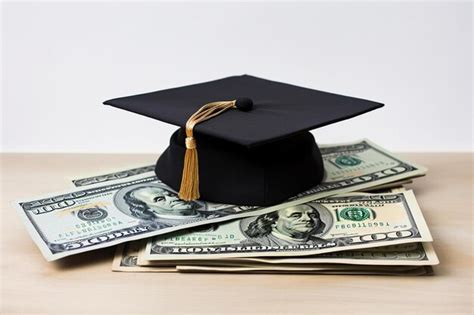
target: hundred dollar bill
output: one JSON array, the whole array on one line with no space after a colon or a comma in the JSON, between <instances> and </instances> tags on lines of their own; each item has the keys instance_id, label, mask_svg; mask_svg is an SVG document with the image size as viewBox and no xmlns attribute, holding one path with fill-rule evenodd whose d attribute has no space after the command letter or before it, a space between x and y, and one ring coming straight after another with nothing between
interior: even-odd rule
<instances>
[{"instance_id":1,"label":"hundred dollar bill","mask_svg":"<svg viewBox=\"0 0 474 315\"><path fill-rule=\"evenodd\" d=\"M394 187L388 188L383 188L368 192L365 193L380 193L378 194L385 193L396 193L406 191L408 190L403 186L398 186Z\"/></svg>"},{"instance_id":2,"label":"hundred dollar bill","mask_svg":"<svg viewBox=\"0 0 474 315\"><path fill-rule=\"evenodd\" d=\"M256 270L282 271L289 270L297 270L320 271L367 271L371 272L380 271L402 272L414 269L421 266L379 266L375 265L371 266L363 265L354 265L332 264L310 264L300 265L288 264L268 265L248 262L240 265L225 264L219 265L214 264L210 265L189 265L183 264L175 266L177 270L194 267L199 268L214 268L218 269L223 268L253 268Z\"/></svg>"},{"instance_id":3,"label":"hundred dollar bill","mask_svg":"<svg viewBox=\"0 0 474 315\"><path fill-rule=\"evenodd\" d=\"M352 194L345 196L341 195L308 201L300 204L290 204L278 209L272 209L257 213L252 216L218 225L208 225L205 230L192 231L182 231L166 236L151 238L140 253L141 260L187 260L224 258L278 256L298 256L313 255L344 250L351 250L417 242L431 242L432 238L412 191L386 194Z\"/></svg>"},{"instance_id":4,"label":"hundred dollar bill","mask_svg":"<svg viewBox=\"0 0 474 315\"><path fill-rule=\"evenodd\" d=\"M353 269L329 269L318 267L285 266L275 267L277 266L196 266L180 265L176 267L178 272L189 273L260 273L283 274L304 274L327 275L376 275L399 276L429 276L433 275L433 270L431 266L406 266L406 268L393 270L391 269L374 269L376 270L355 268Z\"/></svg>"},{"instance_id":5,"label":"hundred dollar bill","mask_svg":"<svg viewBox=\"0 0 474 315\"><path fill-rule=\"evenodd\" d=\"M440 263L431 243L409 243L405 244L394 245L356 250L347 250L310 256L292 257L277 257L275 258L269 257L224 258L211 260L186 260L186 265L236 265L248 263L275 264L325 264L329 263L336 264L382 265L404 265L408 266L421 265L436 265ZM164 266L173 267L182 264L183 260L161 260L149 261L140 256L137 260L138 266ZM394 193L406 191L406 187L401 186L377 190L377 193Z\"/></svg>"},{"instance_id":6,"label":"hundred dollar bill","mask_svg":"<svg viewBox=\"0 0 474 315\"><path fill-rule=\"evenodd\" d=\"M114 172L110 172L102 175L94 175L89 177L85 177L80 179L71 179L72 182L75 187L81 187L99 184L114 180L125 178L150 172L154 171L155 165L148 165L124 170L118 170ZM360 191L371 191L376 190L389 189L393 187L398 187L403 185L412 183L413 181L410 179L404 179L402 180L388 183L366 188Z\"/></svg>"},{"instance_id":7,"label":"hundred dollar bill","mask_svg":"<svg viewBox=\"0 0 474 315\"><path fill-rule=\"evenodd\" d=\"M184 262L187 265L182 265L183 261L176 262L176 265L167 265L161 266L155 265L143 266L137 265L137 259L141 241L137 241L118 245L112 266L112 271L127 272L153 272L160 273L177 272L179 267L185 269L194 267L199 269L203 267L209 269L215 268L219 269L226 268L233 268L239 270L243 268L253 268L257 267L261 271L262 267L269 271L280 272L282 268L286 269L291 268L300 267L299 262L292 263L293 260L298 260L298 258L280 259L273 259L275 262L279 260L284 263L277 263L277 269L264 264L268 261L261 263L262 259L254 259L250 258L246 260L220 259L212 261L196 261L196 264L189 265L189 261ZM304 268L310 268L314 273L317 269L320 273L338 271L354 274L360 273L375 274L386 272L403 274L408 270L412 269L414 265L402 269L389 266L381 266L381 265L370 267L359 265L353 266L332 264L318 263L313 263L303 264ZM402 246L404 247L399 249L405 254L402 260L411 261L417 263L423 260L418 253L413 256L414 249L422 248L431 244L414 243L401 245L387 246L385 250L380 251L381 257L369 256L364 253L364 257L359 262L369 259L376 261L380 259L384 261L391 261L400 257L388 257L384 252L388 251L392 252L396 251L395 247ZM377 253L377 249L374 249L374 253ZM344 256L345 252L339 252ZM364 249L359 251L363 253ZM407 247L410 247L407 252Z\"/></svg>"},{"instance_id":8,"label":"hundred dollar bill","mask_svg":"<svg viewBox=\"0 0 474 315\"><path fill-rule=\"evenodd\" d=\"M116 251L113 261L112 266L112 271L127 272L177 272L176 267L160 267L156 266L152 267L148 267L138 266L137 263L138 254L140 247L140 241L136 241L134 242L130 242L118 245Z\"/></svg>"},{"instance_id":9,"label":"hundred dollar bill","mask_svg":"<svg viewBox=\"0 0 474 315\"><path fill-rule=\"evenodd\" d=\"M115 181L111 181L101 185L90 186L61 193L55 193L42 197L16 203L18 211L26 226L28 231L46 259L50 261L75 254L174 231L189 227L202 225L213 222L219 222L248 215L255 207L236 206L199 201L186 202L179 199L176 192L160 181L151 172Z\"/></svg>"},{"instance_id":10,"label":"hundred dollar bill","mask_svg":"<svg viewBox=\"0 0 474 315\"><path fill-rule=\"evenodd\" d=\"M103 183L120 179L126 178L137 175L153 172L155 168L155 165L147 165L143 166L110 172L102 175L95 175L79 179L73 179L72 182L75 187L81 187L99 184L103 184Z\"/></svg>"},{"instance_id":11,"label":"hundred dollar bill","mask_svg":"<svg viewBox=\"0 0 474 315\"><path fill-rule=\"evenodd\" d=\"M426 168L414 164L410 162L404 161L386 150L366 139L348 144L332 145L324 145L320 148L323 159L325 172L325 176L321 184L294 197L291 199L298 199L302 201L309 201L316 197L320 198L333 195L356 191L365 191L371 188L378 187L392 187L392 185L386 185L394 182L401 183L408 179L425 175L427 170Z\"/></svg>"},{"instance_id":12,"label":"hundred dollar bill","mask_svg":"<svg viewBox=\"0 0 474 315\"><path fill-rule=\"evenodd\" d=\"M186 260L185 265L198 265L223 264L227 263L238 264L252 263L259 264L292 264L296 265L301 264L345 264L391 266L394 265L404 265L408 266L423 265L437 265L439 261L431 243L410 243L357 250L348 250L328 253L310 256L290 257L281 257L273 258L269 257L226 258L210 260ZM183 260L170 260L148 261L140 257L135 260L136 265L145 267L154 266L174 266L183 264Z\"/></svg>"},{"instance_id":13,"label":"hundred dollar bill","mask_svg":"<svg viewBox=\"0 0 474 315\"><path fill-rule=\"evenodd\" d=\"M368 275L421 275L426 273L419 270L426 271L418 267L410 266L400 269L389 268L380 266L376 266L369 268L366 266L346 266L315 264L303 267L293 264L286 264L275 267L249 263L249 262L243 264L238 262L220 263L215 261L209 264L206 262L201 261L201 265L151 266L141 266L137 265L137 261L138 241L118 245L112 266L112 271L125 272L152 272L156 273L183 272L227 272L266 273L300 273L323 274L348 274L355 275L359 274Z\"/></svg>"},{"instance_id":14,"label":"hundred dollar bill","mask_svg":"<svg viewBox=\"0 0 474 315\"><path fill-rule=\"evenodd\" d=\"M239 262L250 262L266 264L314 264L329 263L348 264L388 266L400 265L409 266L434 265L440 264L438 258L431 243L410 243L373 248L357 250L350 250L323 254L311 256L275 258L240 258Z\"/></svg>"},{"instance_id":15,"label":"hundred dollar bill","mask_svg":"<svg viewBox=\"0 0 474 315\"><path fill-rule=\"evenodd\" d=\"M398 188L405 185L412 184L413 182L413 180L401 180L403 181L398 181L380 185L360 190L360 192L371 192L369 193L376 192L380 192L389 191L393 188Z\"/></svg>"},{"instance_id":16,"label":"hundred dollar bill","mask_svg":"<svg viewBox=\"0 0 474 315\"><path fill-rule=\"evenodd\" d=\"M346 144L321 145L320 149L323 159L325 172L325 176L321 184L292 198L292 200L299 199L309 196L309 199L313 199L315 195L320 198L336 194L347 192L377 189L377 188L398 186L410 182L410 178L424 175L427 169L397 157L393 154L371 142L368 140L360 140ZM154 169L154 165L150 165L141 167L73 180L75 186L86 186L132 176L144 173Z\"/></svg>"}]
</instances>

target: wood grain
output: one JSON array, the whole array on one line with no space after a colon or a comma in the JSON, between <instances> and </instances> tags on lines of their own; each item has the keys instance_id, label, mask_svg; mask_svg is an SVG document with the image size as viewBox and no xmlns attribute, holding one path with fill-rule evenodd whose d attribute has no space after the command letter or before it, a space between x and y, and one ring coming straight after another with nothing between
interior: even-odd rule
<instances>
[{"instance_id":1,"label":"wood grain","mask_svg":"<svg viewBox=\"0 0 474 315\"><path fill-rule=\"evenodd\" d=\"M28 235L12 205L13 201L51 192L67 190L74 176L98 174L111 170L154 163L156 157L151 155L34 154L3 154L1 160L2 171L1 178L1 314L14 313L95 314L118 313L138 314L142 313L243 314L265 313L316 314L368 313L377 314L472 314L472 269L473 265L472 232L473 155L469 153L412 153L401 155L409 160L428 167L429 171L426 177L418 179L409 187L414 189L435 241L434 245L441 262L435 269L435 277L344 276L268 275L194 274L139 274L110 272L114 248L82 254L51 263L46 262Z\"/></svg>"}]
</instances>

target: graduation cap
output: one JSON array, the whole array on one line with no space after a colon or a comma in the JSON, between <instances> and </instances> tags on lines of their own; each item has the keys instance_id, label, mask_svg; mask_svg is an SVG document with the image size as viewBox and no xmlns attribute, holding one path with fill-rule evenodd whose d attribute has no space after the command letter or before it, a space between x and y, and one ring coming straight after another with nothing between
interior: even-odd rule
<instances>
[{"instance_id":1,"label":"graduation cap","mask_svg":"<svg viewBox=\"0 0 474 315\"><path fill-rule=\"evenodd\" d=\"M229 204L267 206L281 202L320 183L324 175L323 161L318 147L310 130L356 116L383 106L381 103L305 88L246 75L242 75L176 88L108 100L103 103L181 127L171 137L169 146L159 158L155 170L159 179L180 193L179 197L184 200L202 199L207 201Z\"/></svg>"}]
</instances>

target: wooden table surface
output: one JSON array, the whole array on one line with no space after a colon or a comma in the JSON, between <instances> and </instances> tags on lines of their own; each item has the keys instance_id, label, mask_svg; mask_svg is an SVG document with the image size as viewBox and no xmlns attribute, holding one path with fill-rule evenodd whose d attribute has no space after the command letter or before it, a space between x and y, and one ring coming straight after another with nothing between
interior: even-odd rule
<instances>
[{"instance_id":1,"label":"wooden table surface","mask_svg":"<svg viewBox=\"0 0 474 315\"><path fill-rule=\"evenodd\" d=\"M67 189L72 178L101 173L131 166L153 164L156 157L152 155L35 154L3 154L1 181L1 314L14 313L96 314L117 313L137 314L142 313L166 314L170 313L239 314L243 313L332 314L357 314L361 313L384 314L472 314L472 272L473 266L472 233L473 155L469 153L412 153L400 155L429 168L428 175L408 187L413 188L434 238L434 246L441 263L435 267L435 276L428 277L281 275L124 273L110 272L114 248L90 252L49 263L44 259L31 239L12 205L13 201Z\"/></svg>"}]
</instances>

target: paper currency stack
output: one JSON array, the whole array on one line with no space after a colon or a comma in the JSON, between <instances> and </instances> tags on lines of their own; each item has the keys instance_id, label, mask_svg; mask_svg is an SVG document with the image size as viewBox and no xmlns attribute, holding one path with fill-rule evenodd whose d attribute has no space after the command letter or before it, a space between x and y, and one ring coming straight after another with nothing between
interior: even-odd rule
<instances>
[{"instance_id":1,"label":"paper currency stack","mask_svg":"<svg viewBox=\"0 0 474 315\"><path fill-rule=\"evenodd\" d=\"M426 174L426 169L397 157L366 139L352 143L322 146L321 151L324 160L325 178L322 184L281 204L263 208L210 203L202 200L187 202L179 199L176 192L156 178L153 165L112 172L73 180L74 187L63 193L53 193L40 198L30 198L17 203L19 214L23 219L31 236L47 260L51 261L88 251L118 245L112 267L113 271L134 272L202 272L259 273L353 274L394 275L432 275L431 266L439 263L432 245L432 238L413 191L404 189L403 185L411 183L412 179Z\"/></svg>"}]
</instances>

